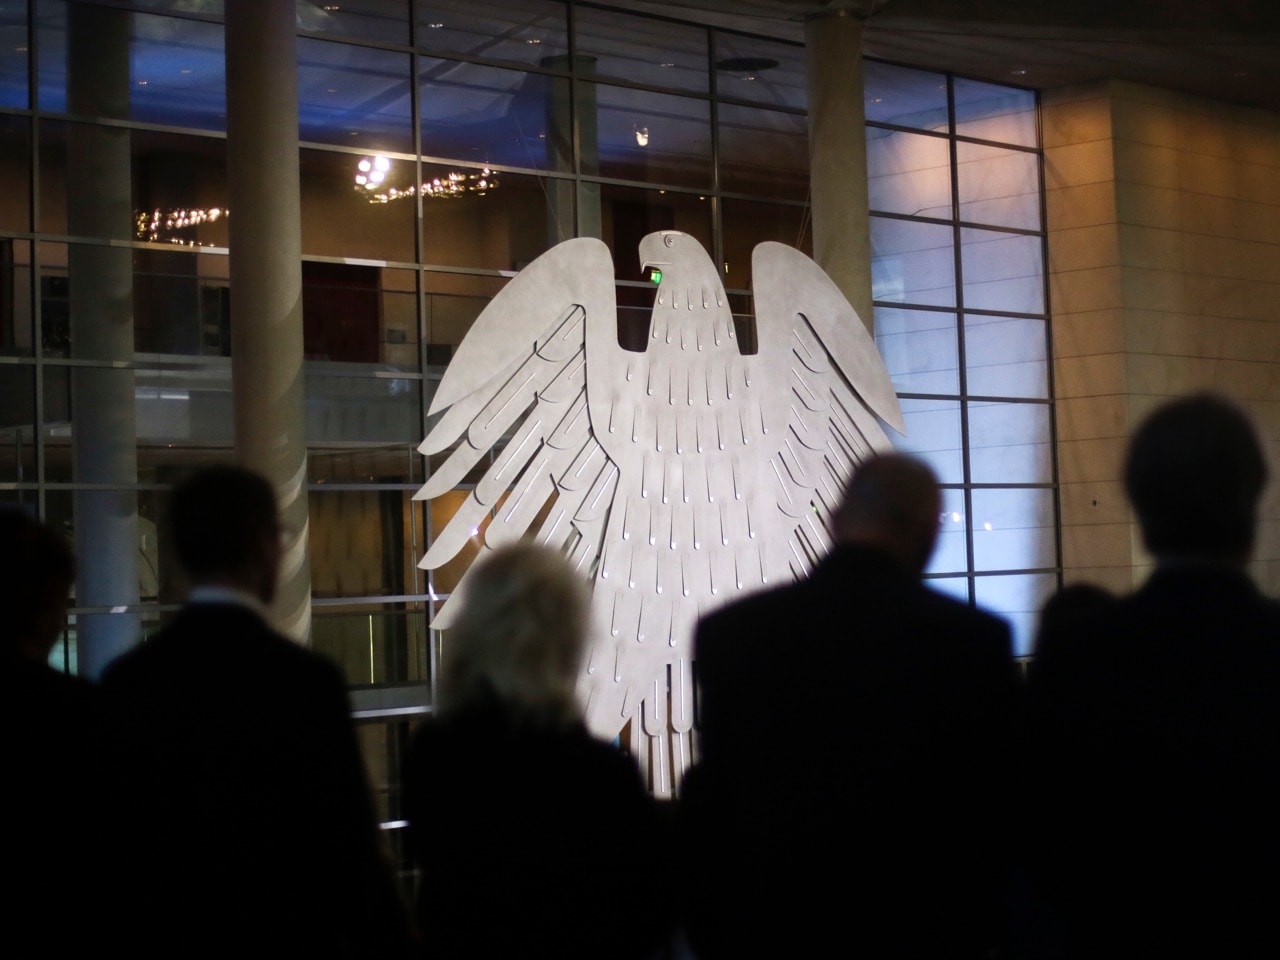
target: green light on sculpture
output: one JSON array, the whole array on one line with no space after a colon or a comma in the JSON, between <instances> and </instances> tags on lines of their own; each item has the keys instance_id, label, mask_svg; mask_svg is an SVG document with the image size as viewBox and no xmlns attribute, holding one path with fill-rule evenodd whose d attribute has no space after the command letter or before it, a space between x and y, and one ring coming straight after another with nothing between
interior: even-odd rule
<instances>
[{"instance_id":1,"label":"green light on sculpture","mask_svg":"<svg viewBox=\"0 0 1280 960\"><path fill-rule=\"evenodd\" d=\"M657 284L661 283L663 276L662 271L655 268L650 268L650 279L652 283Z\"/></svg>"}]
</instances>

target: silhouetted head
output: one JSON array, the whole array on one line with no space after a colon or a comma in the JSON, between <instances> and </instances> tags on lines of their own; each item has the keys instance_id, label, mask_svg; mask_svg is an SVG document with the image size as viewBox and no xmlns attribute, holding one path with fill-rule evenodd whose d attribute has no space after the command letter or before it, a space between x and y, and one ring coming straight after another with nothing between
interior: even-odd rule
<instances>
[{"instance_id":1,"label":"silhouetted head","mask_svg":"<svg viewBox=\"0 0 1280 960\"><path fill-rule=\"evenodd\" d=\"M1268 472L1258 438L1247 416L1229 400L1208 393L1178 399L1159 408L1142 423L1131 440L1125 472L1125 487L1139 520L1147 547L1157 558L1200 558L1245 562L1251 553L1255 531L1257 506Z\"/></svg>"},{"instance_id":2,"label":"silhouetted head","mask_svg":"<svg viewBox=\"0 0 1280 960\"><path fill-rule=\"evenodd\" d=\"M75 562L71 551L64 539L17 507L0 508L0 612L0 637L8 654L39 662L45 661L65 624L69 593L75 578Z\"/></svg>"},{"instance_id":3,"label":"silhouetted head","mask_svg":"<svg viewBox=\"0 0 1280 960\"><path fill-rule=\"evenodd\" d=\"M558 552L525 541L498 549L478 562L468 577L463 610L446 634L442 663L441 702L447 712L497 699L514 715L526 721L554 726L579 720L581 713L574 691L585 641L588 607L587 586Z\"/></svg>"},{"instance_id":4,"label":"silhouetted head","mask_svg":"<svg viewBox=\"0 0 1280 960\"><path fill-rule=\"evenodd\" d=\"M263 477L232 465L217 465L202 469L175 488L170 502L169 517L178 557L194 585L218 585L239 588L269 603L274 596L280 553L280 522L274 491Z\"/></svg>"},{"instance_id":5,"label":"silhouetted head","mask_svg":"<svg viewBox=\"0 0 1280 960\"><path fill-rule=\"evenodd\" d=\"M935 545L938 531L941 502L937 479L929 467L915 458L900 454L886 454L873 457L859 466L847 486L842 504L835 517L834 532L837 541L873 547L890 555L914 576L922 574Z\"/></svg>"}]
</instances>

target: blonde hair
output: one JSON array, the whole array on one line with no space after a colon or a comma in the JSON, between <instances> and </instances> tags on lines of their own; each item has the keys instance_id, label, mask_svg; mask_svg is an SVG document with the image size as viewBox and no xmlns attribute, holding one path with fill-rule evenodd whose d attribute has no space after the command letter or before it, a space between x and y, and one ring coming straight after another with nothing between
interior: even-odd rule
<instances>
[{"instance_id":1,"label":"blonde hair","mask_svg":"<svg viewBox=\"0 0 1280 960\"><path fill-rule=\"evenodd\" d=\"M578 721L582 715L574 690L583 651L588 613L587 586L559 553L527 541L495 549L468 573L462 611L444 638L440 695L442 712L451 712L466 706L498 701L520 720L557 725Z\"/></svg>"}]
</instances>

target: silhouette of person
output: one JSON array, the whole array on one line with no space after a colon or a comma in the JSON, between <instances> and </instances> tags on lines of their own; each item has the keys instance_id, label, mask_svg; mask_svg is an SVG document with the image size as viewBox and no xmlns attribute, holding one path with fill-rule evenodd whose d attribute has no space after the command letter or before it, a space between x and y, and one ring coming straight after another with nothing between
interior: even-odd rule
<instances>
[{"instance_id":1,"label":"silhouette of person","mask_svg":"<svg viewBox=\"0 0 1280 960\"><path fill-rule=\"evenodd\" d=\"M1245 414L1224 398L1198 394L1163 405L1138 427L1129 447L1124 482L1157 569L1139 590L1076 620L1074 637L1060 636L1041 650L1030 680L1035 750L1038 871L1071 928L1070 952L1080 957L1276 955L1280 942L1272 917L1280 886L1275 867L1280 850L1280 605L1262 596L1244 571L1254 543L1257 506L1267 474L1260 444Z\"/></svg>"},{"instance_id":2,"label":"silhouette of person","mask_svg":"<svg viewBox=\"0 0 1280 960\"><path fill-rule=\"evenodd\" d=\"M981 956L997 937L997 892L1006 868L1006 782L1015 682L1009 632L1005 622L927 588L920 579L937 538L941 506L937 482L926 465L905 455L883 455L865 462L853 476L833 524L834 547L805 580L736 602L702 620L695 635L703 757L684 784L685 842L695 850L687 919L689 937L702 960L747 956L801 956L864 952L869 956Z\"/></svg>"},{"instance_id":3,"label":"silhouette of person","mask_svg":"<svg viewBox=\"0 0 1280 960\"><path fill-rule=\"evenodd\" d=\"M574 691L585 640L587 597L585 583L556 552L525 542L498 549L480 561L471 574L463 612L444 638L439 709L417 732L403 773L411 850L422 868L418 914L433 957L456 958L554 957L559 960L618 959L651 957L669 933L670 897L662 897L666 861L654 805L631 758L587 733Z\"/></svg>"},{"instance_id":4,"label":"silhouette of person","mask_svg":"<svg viewBox=\"0 0 1280 960\"><path fill-rule=\"evenodd\" d=\"M243 953L296 956L390 956L406 950L406 918L381 852L370 792L349 713L345 684L336 666L273 631L264 614L275 592L281 533L274 493L262 477L229 465L202 469L173 491L168 513L176 552L193 585L187 605L156 636L109 664L102 686L122 726L125 749L119 763L130 881L134 886L120 925L132 951L145 956L225 956Z\"/></svg>"},{"instance_id":5,"label":"silhouette of person","mask_svg":"<svg viewBox=\"0 0 1280 960\"><path fill-rule=\"evenodd\" d=\"M5 507L0 510L0 749L5 775L5 813L0 825L0 877L4 890L6 920L0 932L0 954L17 957L79 957L87 954L97 892L91 876L98 859L95 839L101 826L93 819L92 797L99 795L99 715L96 691L87 682L52 669L47 660L66 623L68 596L75 577L75 561L64 539L17 508Z\"/></svg>"}]
</instances>

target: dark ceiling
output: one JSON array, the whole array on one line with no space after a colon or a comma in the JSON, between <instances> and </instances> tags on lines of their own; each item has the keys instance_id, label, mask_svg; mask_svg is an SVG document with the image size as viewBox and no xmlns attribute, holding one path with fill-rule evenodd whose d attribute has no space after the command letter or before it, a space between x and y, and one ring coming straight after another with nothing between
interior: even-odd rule
<instances>
[{"instance_id":1,"label":"dark ceiling","mask_svg":"<svg viewBox=\"0 0 1280 960\"><path fill-rule=\"evenodd\" d=\"M864 51L866 55L984 79L1045 89L1109 76L1280 112L1280 4L1274 0L938 0L682 0L676 3L621 0L616 4L797 40L802 39L805 18L840 8L874 8L868 20Z\"/></svg>"}]
</instances>

